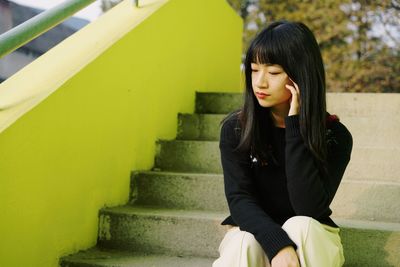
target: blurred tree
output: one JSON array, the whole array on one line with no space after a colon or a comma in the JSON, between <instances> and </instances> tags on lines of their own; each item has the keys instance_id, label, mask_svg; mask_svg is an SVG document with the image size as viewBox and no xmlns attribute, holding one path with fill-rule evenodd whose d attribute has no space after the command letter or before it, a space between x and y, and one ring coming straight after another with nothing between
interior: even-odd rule
<instances>
[{"instance_id":1,"label":"blurred tree","mask_svg":"<svg viewBox=\"0 0 400 267\"><path fill-rule=\"evenodd\" d=\"M394 31L398 35L400 24L400 18L398 10L399 4L395 1L385 0L381 1L357 0L352 0L350 4L344 7L345 12L348 18L349 26L352 30L352 34L348 45L349 49L348 51L350 59L345 62L347 73L343 73L340 77L348 83L342 82L342 84L348 91L363 92L400 92L399 62L399 37L394 36Z\"/></svg>"},{"instance_id":2,"label":"blurred tree","mask_svg":"<svg viewBox=\"0 0 400 267\"><path fill-rule=\"evenodd\" d=\"M309 0L296 1L292 0L283 1L277 0L227 0L244 19L244 28L243 47L245 51L253 37L263 28L272 21L282 19L304 22L314 32L321 48L327 73L327 91L368 92L400 92L400 78L398 74L400 69L399 56L399 26L400 3L395 0L372 1L368 0L327 0L323 1Z\"/></svg>"}]
</instances>

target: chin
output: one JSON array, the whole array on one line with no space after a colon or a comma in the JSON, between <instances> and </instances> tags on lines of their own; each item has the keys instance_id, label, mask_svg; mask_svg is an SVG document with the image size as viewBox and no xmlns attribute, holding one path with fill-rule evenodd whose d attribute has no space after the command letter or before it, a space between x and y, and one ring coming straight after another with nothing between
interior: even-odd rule
<instances>
[{"instance_id":1,"label":"chin","mask_svg":"<svg viewBox=\"0 0 400 267\"><path fill-rule=\"evenodd\" d=\"M273 106L274 104L275 103L264 102L258 101L258 103L261 107L268 108Z\"/></svg>"}]
</instances>

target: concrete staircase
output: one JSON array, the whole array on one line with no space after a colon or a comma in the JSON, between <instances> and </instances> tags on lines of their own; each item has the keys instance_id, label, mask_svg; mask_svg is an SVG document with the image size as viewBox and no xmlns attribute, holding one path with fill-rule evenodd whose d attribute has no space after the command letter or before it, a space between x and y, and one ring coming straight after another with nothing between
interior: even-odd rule
<instances>
[{"instance_id":1,"label":"concrete staircase","mask_svg":"<svg viewBox=\"0 0 400 267\"><path fill-rule=\"evenodd\" d=\"M177 140L162 140L158 141L154 168L150 171L132 172L130 203L124 206L101 209L99 215L100 219L98 243L96 247L61 259L60 263L62 267L91 266L135 266L139 267L178 266L193 267L210 266L218 254L218 246L225 233L219 222L229 214L224 194L222 170L220 163L218 146L219 132L219 122L227 113L241 105L241 94L215 93L198 93L196 97L196 114L178 114L179 122ZM353 135L354 144L352 158L332 206L335 221L342 226L341 236L344 244L347 267L369 266L373 267L400 266L400 140L398 136L400 128L399 112L400 108L400 95L352 94L328 94L328 112L337 114Z\"/></svg>"}]
</instances>

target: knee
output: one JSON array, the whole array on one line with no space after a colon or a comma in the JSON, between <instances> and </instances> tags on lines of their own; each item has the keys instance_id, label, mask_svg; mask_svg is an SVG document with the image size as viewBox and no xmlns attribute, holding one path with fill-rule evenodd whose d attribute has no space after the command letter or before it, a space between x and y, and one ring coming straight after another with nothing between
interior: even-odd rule
<instances>
[{"instance_id":1,"label":"knee","mask_svg":"<svg viewBox=\"0 0 400 267\"><path fill-rule=\"evenodd\" d=\"M221 246L220 257L214 262L212 266L215 267L219 266L223 267L228 266L265 266L268 261L267 257L263 250L261 246L255 238L253 234L245 231L238 231L231 232L231 238L228 242L228 238L222 242L227 242L225 245Z\"/></svg>"},{"instance_id":2,"label":"knee","mask_svg":"<svg viewBox=\"0 0 400 267\"><path fill-rule=\"evenodd\" d=\"M248 232L242 231L243 236L242 237L242 244L241 242L242 249L247 250L245 251L250 250L261 249L261 247L257 240L255 239L254 235Z\"/></svg>"},{"instance_id":3,"label":"knee","mask_svg":"<svg viewBox=\"0 0 400 267\"><path fill-rule=\"evenodd\" d=\"M252 266L265 266L267 257L263 249L260 244L255 238L253 234L244 231L241 246L241 255L245 257L247 260L245 261L257 263L258 261L258 264L249 264Z\"/></svg>"},{"instance_id":4,"label":"knee","mask_svg":"<svg viewBox=\"0 0 400 267\"><path fill-rule=\"evenodd\" d=\"M262 250L261 246L255 238L253 234L249 232L245 231L241 231L237 226L236 228L230 229L226 234L220 245L219 250L220 252L224 250L226 249L224 248L229 248L229 250L236 250L237 252L244 251L249 252L247 251L252 251L261 249Z\"/></svg>"},{"instance_id":5,"label":"knee","mask_svg":"<svg viewBox=\"0 0 400 267\"><path fill-rule=\"evenodd\" d=\"M310 227L310 224L312 224L314 220L313 218L306 216L295 216L290 218L283 224L282 228L286 231L295 232L307 232L309 227Z\"/></svg>"}]
</instances>

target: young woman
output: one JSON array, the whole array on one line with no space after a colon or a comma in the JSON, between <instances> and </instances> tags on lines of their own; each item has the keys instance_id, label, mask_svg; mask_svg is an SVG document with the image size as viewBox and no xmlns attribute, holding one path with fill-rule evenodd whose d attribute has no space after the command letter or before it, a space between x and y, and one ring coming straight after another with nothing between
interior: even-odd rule
<instances>
[{"instance_id":1,"label":"young woman","mask_svg":"<svg viewBox=\"0 0 400 267\"><path fill-rule=\"evenodd\" d=\"M213 263L213 267L287 267L291 266L314 267L331 267L342 266L344 262L343 248L339 234L339 228L330 217L331 213L329 206L333 199L349 161L353 143L351 134L335 115L330 115L326 110L325 74L322 58L316 39L307 26L300 22L276 21L258 33L250 45L246 54L245 65L246 88L244 94L244 104L242 108L229 114L222 122L219 144L224 177L225 193L231 215L220 224L227 225L228 229L219 247L220 257Z\"/></svg>"}]
</instances>

